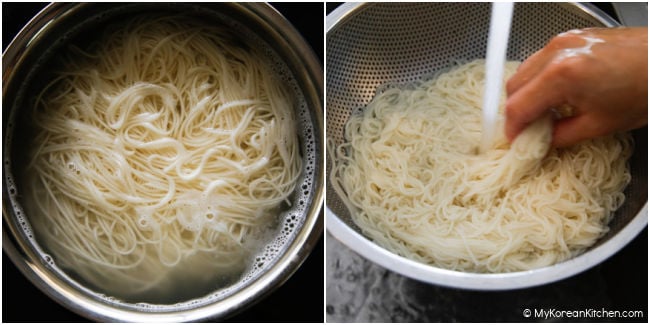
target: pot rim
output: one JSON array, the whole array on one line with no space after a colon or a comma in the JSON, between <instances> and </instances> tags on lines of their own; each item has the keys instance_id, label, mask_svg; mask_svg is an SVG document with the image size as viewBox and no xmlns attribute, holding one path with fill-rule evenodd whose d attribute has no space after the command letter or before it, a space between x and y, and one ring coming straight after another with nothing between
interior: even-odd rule
<instances>
[{"instance_id":1,"label":"pot rim","mask_svg":"<svg viewBox=\"0 0 650 325\"><path fill-rule=\"evenodd\" d=\"M42 292L65 307L78 314L99 321L164 322L183 322L207 319L221 319L237 313L261 300L288 280L310 254L323 232L322 208L324 200L324 167L320 161L316 161L312 189L313 197L305 212L305 220L300 230L288 245L285 253L277 259L273 265L248 284L223 299L191 307L184 305L182 310L172 311L166 309L160 312L120 308L121 304L112 304L95 299L87 294L81 285L70 283L53 272L42 262L36 250L28 241L16 221L16 213L11 206L6 176L3 180L3 215L5 222L3 229L3 249L16 267ZM268 3L237 3L229 5L251 17L264 28L269 29L283 43L290 58L301 64L301 75L295 78L304 82L305 98L315 105L309 109L314 125L316 151L323 147L324 132L322 128L323 78L322 66L311 48L292 24ZM14 77L15 67L23 64L24 57L40 39L45 30L55 24L57 20L75 14L79 9L97 5L92 3L51 3L31 19L8 45L3 54L3 81L5 85ZM7 92L7 87L3 87L3 103ZM9 155L4 149L3 160ZM3 139L7 136L3 127Z\"/></svg>"}]
</instances>

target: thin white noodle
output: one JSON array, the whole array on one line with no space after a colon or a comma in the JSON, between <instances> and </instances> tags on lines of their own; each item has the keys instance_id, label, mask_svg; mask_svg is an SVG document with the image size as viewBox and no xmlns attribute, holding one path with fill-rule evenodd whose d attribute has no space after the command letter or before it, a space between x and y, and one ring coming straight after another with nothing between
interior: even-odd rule
<instances>
[{"instance_id":1,"label":"thin white noodle","mask_svg":"<svg viewBox=\"0 0 650 325\"><path fill-rule=\"evenodd\" d=\"M484 79L484 61L478 60L454 68L430 80L421 82L407 89L391 88L377 95L360 114L351 116L345 127L345 143L327 142L333 167L329 181L350 212L353 220L367 236L390 251L421 262L445 268L473 272L507 272L532 269L554 264L580 253L595 243L608 229L607 225L613 213L624 201L623 191L630 179L627 162L632 150L632 140L628 133L595 139L564 150L550 149L552 122L551 116L542 118L527 128L510 147L502 132L491 150L478 155L478 147L481 137L481 102ZM518 66L518 62L507 62L505 78L511 76Z\"/></svg>"},{"instance_id":2,"label":"thin white noodle","mask_svg":"<svg viewBox=\"0 0 650 325\"><path fill-rule=\"evenodd\" d=\"M89 51L74 48L60 74L38 95L33 117L37 131L27 171L30 191L25 193L34 230L60 265L73 270L87 281L109 293L123 295L178 286L168 274L178 269L188 270L199 278L210 278L242 269L244 262L264 228L268 227L281 202L288 203L302 169L291 101L285 85L276 77L261 53L235 45L227 30L197 25L176 16L152 20L136 19L123 23Z\"/></svg>"}]
</instances>

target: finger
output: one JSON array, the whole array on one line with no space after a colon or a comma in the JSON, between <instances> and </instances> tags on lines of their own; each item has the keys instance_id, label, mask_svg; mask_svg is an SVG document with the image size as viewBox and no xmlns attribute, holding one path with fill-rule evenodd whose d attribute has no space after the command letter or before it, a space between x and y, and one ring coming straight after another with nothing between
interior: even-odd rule
<instances>
[{"instance_id":1,"label":"finger","mask_svg":"<svg viewBox=\"0 0 650 325\"><path fill-rule=\"evenodd\" d=\"M548 50L543 49L538 51L526 59L518 68L514 75L506 82L506 91L508 96L512 95L541 71L546 65L552 57L548 54Z\"/></svg>"},{"instance_id":2,"label":"finger","mask_svg":"<svg viewBox=\"0 0 650 325\"><path fill-rule=\"evenodd\" d=\"M551 68L547 68L540 74L533 79L507 99L505 109L505 133L508 140L512 142L517 135L529 124L533 121L542 116L545 112L566 102L562 90L561 79L551 77L556 72Z\"/></svg>"},{"instance_id":3,"label":"finger","mask_svg":"<svg viewBox=\"0 0 650 325\"><path fill-rule=\"evenodd\" d=\"M558 35L553 38L541 49L526 59L519 67L516 72L508 81L506 85L506 90L509 97L512 93L513 94L543 70L549 63L553 61L559 51L566 48L570 48L584 45L585 40L578 35L583 32L569 31Z\"/></svg>"},{"instance_id":4,"label":"finger","mask_svg":"<svg viewBox=\"0 0 650 325\"><path fill-rule=\"evenodd\" d=\"M562 148L572 146L584 141L604 134L604 130L587 115L577 115L577 116L566 118L556 121L553 134L552 145L553 147Z\"/></svg>"}]
</instances>

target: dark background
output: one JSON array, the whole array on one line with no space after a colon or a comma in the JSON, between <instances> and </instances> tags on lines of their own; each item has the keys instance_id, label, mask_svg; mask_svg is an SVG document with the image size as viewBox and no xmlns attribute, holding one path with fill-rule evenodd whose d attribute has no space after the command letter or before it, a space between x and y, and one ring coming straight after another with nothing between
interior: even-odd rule
<instances>
[{"instance_id":1,"label":"dark background","mask_svg":"<svg viewBox=\"0 0 650 325\"><path fill-rule=\"evenodd\" d=\"M303 264L287 282L258 303L229 319L228 322L324 322L324 240L322 235L313 251ZM84 322L88 320L66 309L45 295L22 275L3 251L2 270L2 322ZM274 7L289 20L311 46L322 64L323 58L324 12L323 3L272 3ZM2 2L2 40L3 52L14 37L32 17L36 15L48 3L10 3Z\"/></svg>"},{"instance_id":2,"label":"dark background","mask_svg":"<svg viewBox=\"0 0 650 325\"><path fill-rule=\"evenodd\" d=\"M619 252L599 265L567 279L546 285L525 289L502 291L477 291L447 288L407 279L404 283L409 286L412 296L434 295L438 299L448 302L437 308L434 315L421 315L418 321L433 322L520 322L543 321L539 318L524 318L520 309L523 306L554 308L558 310L574 310L599 307L594 304L603 303L606 310L628 311L641 310L644 314L643 318L627 319L623 318L617 319L600 318L596 319L559 319L554 321L587 322L648 322L648 231L647 226L637 237ZM611 3L591 3L616 20L620 22ZM326 2L326 14L332 13L342 3ZM336 302L327 299L327 316L338 312L333 306ZM390 278L401 277L387 270L380 282ZM398 315L401 310L394 310L391 319ZM371 320L391 323L392 319ZM391 308L389 304L377 308ZM337 261L330 261L328 253L328 265ZM360 315L353 313L352 318ZM331 235L328 239L336 240ZM530 305L531 301L537 304ZM356 281L363 282L360 278Z\"/></svg>"}]
</instances>

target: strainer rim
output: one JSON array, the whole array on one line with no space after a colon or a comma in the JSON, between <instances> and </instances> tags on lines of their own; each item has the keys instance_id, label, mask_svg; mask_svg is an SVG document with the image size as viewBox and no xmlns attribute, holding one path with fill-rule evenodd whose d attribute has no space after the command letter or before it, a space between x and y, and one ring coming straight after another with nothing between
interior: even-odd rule
<instances>
[{"instance_id":1,"label":"strainer rim","mask_svg":"<svg viewBox=\"0 0 650 325\"><path fill-rule=\"evenodd\" d=\"M355 252L365 258L387 269L405 276L431 284L463 289L484 290L502 290L521 289L546 284L564 279L580 273L602 262L618 252L636 237L648 225L648 209L647 201L637 215L623 228L616 235L597 247L577 256L550 266L530 270L504 273L475 273L456 271L437 267L418 262L398 255L383 248L352 229L337 217L335 213L326 206L326 228L328 233L348 247L354 247Z\"/></svg>"},{"instance_id":2,"label":"strainer rim","mask_svg":"<svg viewBox=\"0 0 650 325\"><path fill-rule=\"evenodd\" d=\"M646 198L644 205L628 223L617 233L607 240L584 253L564 261L546 267L525 271L505 273L472 273L448 270L428 265L400 256L381 247L348 225L326 205L326 230L336 239L363 257L389 270L427 283L464 289L485 290L502 290L526 288L558 281L580 273L602 262L615 254L635 238L642 230L647 228L648 211ZM366 3L345 3L333 10L326 18L326 31L329 36L343 23L352 18L358 10L373 4ZM588 15L597 19L604 25L608 27L621 26L618 22L594 5L585 3L569 3L564 5L573 6Z\"/></svg>"}]
</instances>

